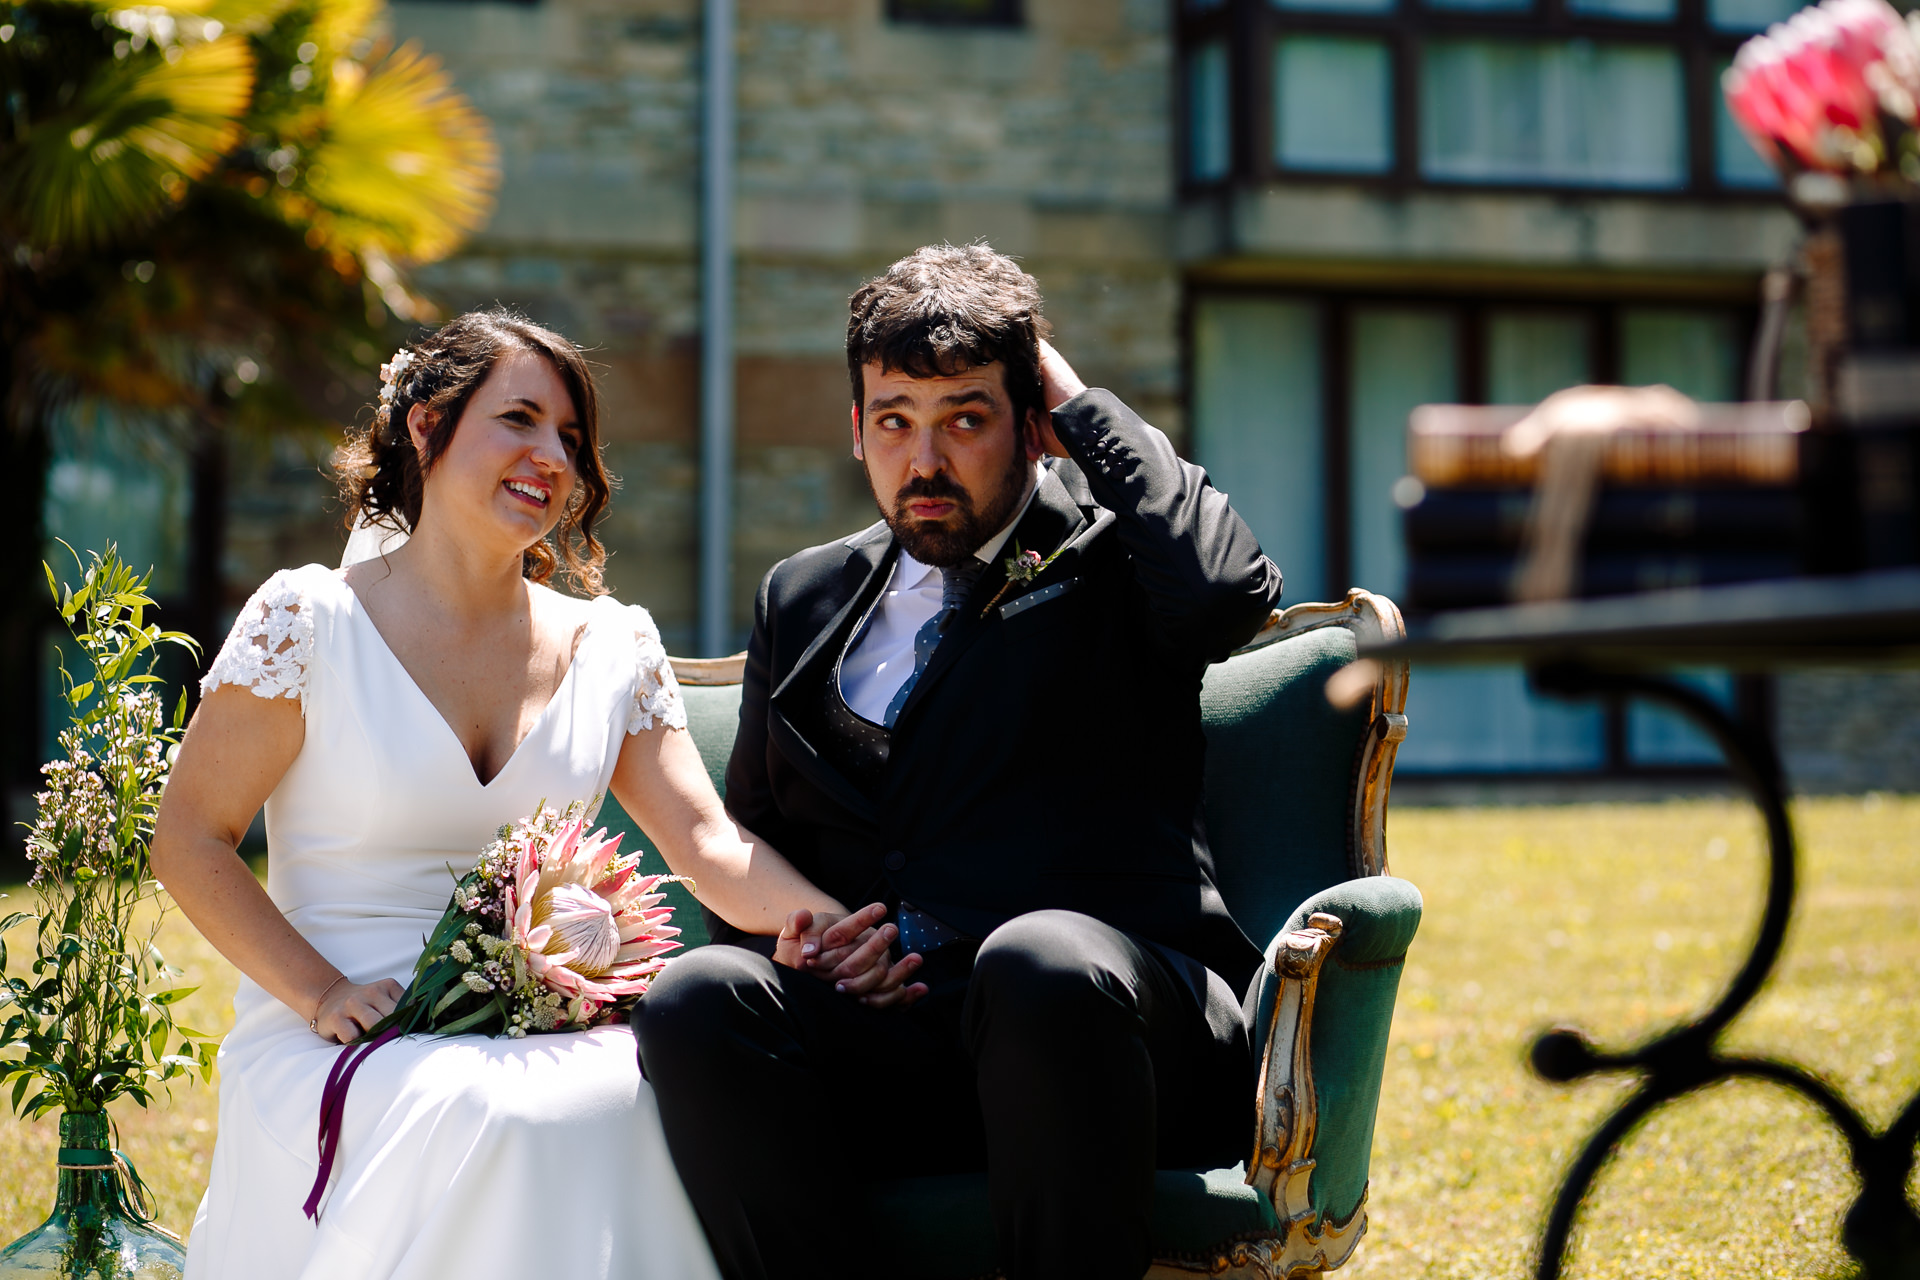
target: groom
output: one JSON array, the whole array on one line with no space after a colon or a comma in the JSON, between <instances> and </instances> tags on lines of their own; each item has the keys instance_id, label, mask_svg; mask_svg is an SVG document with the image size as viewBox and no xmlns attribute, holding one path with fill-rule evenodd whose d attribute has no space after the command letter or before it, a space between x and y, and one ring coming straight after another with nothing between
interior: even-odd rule
<instances>
[{"instance_id":1,"label":"groom","mask_svg":"<svg viewBox=\"0 0 1920 1280\"><path fill-rule=\"evenodd\" d=\"M1086 389L1049 345L1037 284L1008 258L979 245L924 247L854 294L847 338L854 444L885 520L846 540L806 550L775 566L759 589L727 808L842 903L884 902L899 963L837 985L767 957L768 942L729 931L668 966L634 1016L640 1051L682 1179L730 1279L873 1274L911 1266L878 1258L858 1219L860 1181L986 1169L999 1258L1008 1279L1136 1280L1148 1268L1153 1169L1227 1165L1244 1155L1253 1072L1239 997L1260 959L1216 891L1201 810L1203 749L1198 692L1205 667L1254 635L1280 593L1281 576L1219 490L1108 391Z\"/></svg>"}]
</instances>

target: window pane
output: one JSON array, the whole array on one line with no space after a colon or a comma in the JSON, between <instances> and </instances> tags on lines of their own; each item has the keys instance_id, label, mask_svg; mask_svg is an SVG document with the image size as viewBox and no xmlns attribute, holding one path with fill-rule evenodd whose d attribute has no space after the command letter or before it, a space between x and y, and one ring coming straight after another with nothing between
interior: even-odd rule
<instances>
[{"instance_id":1,"label":"window pane","mask_svg":"<svg viewBox=\"0 0 1920 1280\"><path fill-rule=\"evenodd\" d=\"M1676 0L1568 0L1568 11L1575 14L1638 21L1671 21L1676 15Z\"/></svg>"},{"instance_id":2,"label":"window pane","mask_svg":"<svg viewBox=\"0 0 1920 1280\"><path fill-rule=\"evenodd\" d=\"M1224 492L1284 574L1288 602L1328 599L1325 575L1321 362L1318 313L1313 305L1276 299L1202 299L1195 309L1193 402L1195 458Z\"/></svg>"},{"instance_id":3,"label":"window pane","mask_svg":"<svg viewBox=\"0 0 1920 1280\"><path fill-rule=\"evenodd\" d=\"M1225 42L1216 41L1196 47L1188 54L1187 83L1188 165L1190 177L1203 181L1225 177L1230 165L1230 129L1227 52Z\"/></svg>"},{"instance_id":4,"label":"window pane","mask_svg":"<svg viewBox=\"0 0 1920 1280\"><path fill-rule=\"evenodd\" d=\"M1021 19L1018 0L888 0L888 16L896 22L964 26L1019 26Z\"/></svg>"},{"instance_id":5,"label":"window pane","mask_svg":"<svg viewBox=\"0 0 1920 1280\"><path fill-rule=\"evenodd\" d=\"M1391 13L1396 7L1397 0L1273 0L1274 7L1283 10L1358 13Z\"/></svg>"},{"instance_id":6,"label":"window pane","mask_svg":"<svg viewBox=\"0 0 1920 1280\"><path fill-rule=\"evenodd\" d=\"M1425 0L1426 8L1455 11L1512 13L1529 11L1533 8L1532 0Z\"/></svg>"},{"instance_id":7,"label":"window pane","mask_svg":"<svg viewBox=\"0 0 1920 1280\"><path fill-rule=\"evenodd\" d=\"M1716 67L1713 85L1715 107L1715 171L1718 181L1728 187L1751 189L1773 189L1779 187L1780 179L1775 169L1754 147L1734 119L1719 86L1721 77L1730 64L1730 60L1721 60Z\"/></svg>"},{"instance_id":8,"label":"window pane","mask_svg":"<svg viewBox=\"0 0 1920 1280\"><path fill-rule=\"evenodd\" d=\"M1399 749L1395 767L1402 773L1528 771L1598 769L1605 764L1604 714L1598 707L1533 697L1528 691L1524 673L1518 668L1468 669L1416 666L1409 681L1406 710L1411 730Z\"/></svg>"},{"instance_id":9,"label":"window pane","mask_svg":"<svg viewBox=\"0 0 1920 1280\"><path fill-rule=\"evenodd\" d=\"M1663 383L1701 401L1731 401L1739 398L1740 340L1734 316L1723 312L1651 309L1625 311L1621 317L1621 373L1623 382L1631 386Z\"/></svg>"},{"instance_id":10,"label":"window pane","mask_svg":"<svg viewBox=\"0 0 1920 1280\"><path fill-rule=\"evenodd\" d=\"M1682 70L1677 49L1597 45L1584 41L1553 43L1438 39L1427 46L1423 63L1421 116L1422 172L1433 179L1669 188L1684 186L1687 174Z\"/></svg>"},{"instance_id":11,"label":"window pane","mask_svg":"<svg viewBox=\"0 0 1920 1280\"><path fill-rule=\"evenodd\" d=\"M1590 360L1590 322L1584 313L1529 310L1502 310L1490 314L1487 325L1487 383L1490 404L1531 404L1561 389L1593 381Z\"/></svg>"},{"instance_id":12,"label":"window pane","mask_svg":"<svg viewBox=\"0 0 1920 1280\"><path fill-rule=\"evenodd\" d=\"M84 553L115 543L123 560L138 571L152 570L151 593L164 599L187 590L191 482L186 457L163 422L124 417L105 407L85 405L60 411L50 425L50 452L43 512L49 547L57 537ZM46 557L63 580L75 576L72 558L57 548Z\"/></svg>"},{"instance_id":13,"label":"window pane","mask_svg":"<svg viewBox=\"0 0 1920 1280\"><path fill-rule=\"evenodd\" d=\"M1644 765L1719 765L1726 760L1716 743L1690 720L1664 707L1636 700L1628 703L1626 733L1627 756L1632 763ZM1734 701L1733 677L1724 671L1695 670L1671 674L1730 710Z\"/></svg>"},{"instance_id":14,"label":"window pane","mask_svg":"<svg viewBox=\"0 0 1920 1280\"><path fill-rule=\"evenodd\" d=\"M1458 401L1456 331L1454 317L1444 312L1395 308L1365 308L1353 313L1352 364L1349 371L1352 561L1355 584L1402 600L1405 588L1405 554L1400 510L1392 498L1393 485L1406 473L1406 437L1408 413L1419 404Z\"/></svg>"},{"instance_id":15,"label":"window pane","mask_svg":"<svg viewBox=\"0 0 1920 1280\"><path fill-rule=\"evenodd\" d=\"M1803 6L1801 0L1708 0L1708 21L1716 28L1729 31L1758 31L1770 24L1784 21Z\"/></svg>"},{"instance_id":16,"label":"window pane","mask_svg":"<svg viewBox=\"0 0 1920 1280\"><path fill-rule=\"evenodd\" d=\"M1346 37L1293 36L1276 41L1273 64L1276 158L1285 167L1346 172L1384 172L1392 167L1391 59L1384 41Z\"/></svg>"}]
</instances>

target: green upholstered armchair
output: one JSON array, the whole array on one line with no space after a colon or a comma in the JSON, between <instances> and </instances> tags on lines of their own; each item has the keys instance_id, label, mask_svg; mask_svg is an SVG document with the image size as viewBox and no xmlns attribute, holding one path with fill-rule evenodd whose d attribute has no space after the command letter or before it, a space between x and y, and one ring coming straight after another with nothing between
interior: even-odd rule
<instances>
[{"instance_id":1,"label":"green upholstered armchair","mask_svg":"<svg viewBox=\"0 0 1920 1280\"><path fill-rule=\"evenodd\" d=\"M1217 1170L1164 1170L1157 1174L1154 1280L1201 1275L1244 1279L1311 1275L1343 1265L1363 1235L1371 1142L1401 964L1420 920L1421 897L1410 883L1386 875L1384 828L1393 757L1405 731L1406 667L1354 664L1357 640L1401 635L1399 610L1385 597L1354 589L1341 604L1304 604L1276 613L1252 643L1208 672L1203 697L1208 747L1206 813L1221 891L1247 933L1273 939L1248 1001L1255 1052L1261 1062L1248 1164ZM874 1273L930 1280L972 1280L997 1274L984 1175L898 1179L869 1188L868 1212L884 1243ZM688 706L690 728L719 787L738 721L740 658L674 661ZM680 912L691 946L704 942L697 911ZM1329 699L1329 679L1342 669L1341 708Z\"/></svg>"}]
</instances>

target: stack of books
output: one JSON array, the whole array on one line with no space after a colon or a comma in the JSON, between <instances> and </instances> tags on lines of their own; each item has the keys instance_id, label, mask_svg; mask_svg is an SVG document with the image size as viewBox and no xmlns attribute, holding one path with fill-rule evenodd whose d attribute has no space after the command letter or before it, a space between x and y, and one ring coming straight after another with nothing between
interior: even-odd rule
<instances>
[{"instance_id":1,"label":"stack of books","mask_svg":"<svg viewBox=\"0 0 1920 1280\"><path fill-rule=\"evenodd\" d=\"M1805 518L1799 485L1801 447L1809 422L1804 404L1702 405L1698 427L1683 430L1624 427L1609 435L1602 458L1600 483L1586 525L1576 592L1585 597L1786 577L1802 571ZM1414 410L1409 426L1410 477L1395 488L1402 509L1408 561L1407 606L1417 612L1507 604L1512 598L1542 457L1517 458L1502 450L1502 435L1531 411L1528 406L1428 405Z\"/></svg>"}]
</instances>

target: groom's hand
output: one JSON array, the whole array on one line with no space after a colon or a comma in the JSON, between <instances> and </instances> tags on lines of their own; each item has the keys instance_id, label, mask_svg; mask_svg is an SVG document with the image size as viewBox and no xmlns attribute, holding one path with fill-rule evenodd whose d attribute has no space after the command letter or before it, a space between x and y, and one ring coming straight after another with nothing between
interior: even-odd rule
<instances>
[{"instance_id":1,"label":"groom's hand","mask_svg":"<svg viewBox=\"0 0 1920 1280\"><path fill-rule=\"evenodd\" d=\"M908 982L924 961L918 953L908 953L897 964L890 964L890 948L898 933L896 925L881 924L856 937L836 933L837 925L823 936L823 957L834 942L846 940L856 943L824 976L833 981L837 992L852 996L868 1007L907 1006L928 992L925 984ZM874 911L884 912L884 907L877 904L855 915L862 916ZM825 969L827 961L821 960L818 967Z\"/></svg>"},{"instance_id":2,"label":"groom's hand","mask_svg":"<svg viewBox=\"0 0 1920 1280\"><path fill-rule=\"evenodd\" d=\"M843 917L801 909L791 913L776 943L773 960L834 983L837 990L871 1007L908 1006L926 993L926 985L907 981L923 962L918 954L909 954L898 963L889 965L889 948L898 933L894 925L884 923L888 909L882 904L874 904Z\"/></svg>"}]
</instances>

